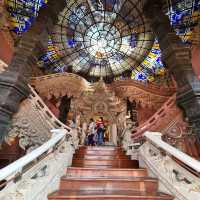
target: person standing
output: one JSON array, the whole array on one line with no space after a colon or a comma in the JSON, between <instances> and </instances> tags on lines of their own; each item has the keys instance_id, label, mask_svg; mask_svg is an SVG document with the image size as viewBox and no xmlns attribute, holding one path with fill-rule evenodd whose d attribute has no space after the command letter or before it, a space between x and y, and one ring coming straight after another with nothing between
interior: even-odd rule
<instances>
[{"instance_id":1,"label":"person standing","mask_svg":"<svg viewBox=\"0 0 200 200\"><path fill-rule=\"evenodd\" d=\"M97 122L96 127L97 125L97 145L103 145L104 143L104 136L105 128L104 124L103 117L100 117L98 121Z\"/></svg>"},{"instance_id":2,"label":"person standing","mask_svg":"<svg viewBox=\"0 0 200 200\"><path fill-rule=\"evenodd\" d=\"M95 133L95 129L96 125L92 117L90 120L90 123L88 129L88 145L90 146L94 146L95 144L94 137Z\"/></svg>"}]
</instances>

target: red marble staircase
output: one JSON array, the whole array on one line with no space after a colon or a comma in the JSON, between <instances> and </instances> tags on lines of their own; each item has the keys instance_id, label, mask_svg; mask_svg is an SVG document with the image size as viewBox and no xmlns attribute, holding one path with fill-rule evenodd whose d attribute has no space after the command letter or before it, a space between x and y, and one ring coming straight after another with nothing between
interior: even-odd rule
<instances>
[{"instance_id":1,"label":"red marble staircase","mask_svg":"<svg viewBox=\"0 0 200 200\"><path fill-rule=\"evenodd\" d=\"M152 178L148 177L147 170L139 168L138 160L132 160L127 156L125 154L121 148L109 147L82 147L78 150L77 150L73 158L72 167L68 168L65 176L61 178L59 191L54 192L48 196L48 200L79 200L83 199L104 200L102 199L111 200L117 199L124 200L130 199L137 200L174 200L171 196L158 192L158 183L157 179Z\"/></svg>"}]
</instances>

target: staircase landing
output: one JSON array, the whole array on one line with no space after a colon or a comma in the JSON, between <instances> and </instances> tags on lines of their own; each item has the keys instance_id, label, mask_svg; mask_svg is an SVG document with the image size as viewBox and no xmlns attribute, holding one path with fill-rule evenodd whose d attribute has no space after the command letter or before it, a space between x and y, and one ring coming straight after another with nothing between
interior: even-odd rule
<instances>
[{"instance_id":1,"label":"staircase landing","mask_svg":"<svg viewBox=\"0 0 200 200\"><path fill-rule=\"evenodd\" d=\"M104 200L102 199L111 200L117 199L124 200L130 199L137 200L173 200L173 197L169 196L169 195L158 192L158 180L150 177L148 177L147 170L140 168L137 160L132 160L127 156L125 154L121 148L115 147L108 147L82 147L78 150L76 152L73 158L72 167L67 169L66 175L61 178L59 191L54 192L48 196L48 200L74 200L83 199Z\"/></svg>"}]
</instances>

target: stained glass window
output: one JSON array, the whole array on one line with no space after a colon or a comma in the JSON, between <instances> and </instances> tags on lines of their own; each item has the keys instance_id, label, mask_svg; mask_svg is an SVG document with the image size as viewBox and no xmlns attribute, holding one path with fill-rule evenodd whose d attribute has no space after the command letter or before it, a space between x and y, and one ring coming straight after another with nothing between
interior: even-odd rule
<instances>
[{"instance_id":1,"label":"stained glass window","mask_svg":"<svg viewBox=\"0 0 200 200\"><path fill-rule=\"evenodd\" d=\"M148 55L145 59L141 64L141 65L134 70L133 69L131 78L134 79L138 80L142 80L146 81L146 80L150 81L154 81L155 77L155 75L164 75L165 73L165 69L163 64L161 60L161 51L157 40L155 40L154 44L151 50Z\"/></svg>"},{"instance_id":2,"label":"stained glass window","mask_svg":"<svg viewBox=\"0 0 200 200\"><path fill-rule=\"evenodd\" d=\"M43 67L45 66L46 70L50 71L54 70L52 71L58 72L62 72L66 71L66 65L65 67L63 60L62 62L62 57L59 53L57 49L53 43L51 38L49 35L48 46L47 53L43 55L39 58L38 65L38 66Z\"/></svg>"},{"instance_id":3,"label":"stained glass window","mask_svg":"<svg viewBox=\"0 0 200 200\"><path fill-rule=\"evenodd\" d=\"M45 6L48 0L6 0L6 2L10 16L11 23L13 27L13 29L12 29L16 34L20 34L27 31L31 26L35 19L38 15L38 13L41 7Z\"/></svg>"},{"instance_id":4,"label":"stained glass window","mask_svg":"<svg viewBox=\"0 0 200 200\"><path fill-rule=\"evenodd\" d=\"M192 41L192 32L193 28L197 25L198 21L199 18L200 20L200 0L175 0L177 1L168 0L168 10L167 15L169 16L171 23L171 24L174 28L176 32L181 38L184 43L191 43Z\"/></svg>"}]
</instances>

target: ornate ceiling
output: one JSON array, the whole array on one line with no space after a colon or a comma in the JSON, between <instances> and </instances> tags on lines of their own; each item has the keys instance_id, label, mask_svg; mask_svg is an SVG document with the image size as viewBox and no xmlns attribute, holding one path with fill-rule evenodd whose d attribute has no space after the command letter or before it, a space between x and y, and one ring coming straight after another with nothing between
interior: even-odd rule
<instances>
[{"instance_id":1,"label":"ornate ceiling","mask_svg":"<svg viewBox=\"0 0 200 200\"><path fill-rule=\"evenodd\" d=\"M63 61L66 66L72 66L73 71L76 73L80 72L89 76L100 77L118 75L125 71L135 67L138 67L147 55L152 47L154 40L154 38L151 32L149 25L142 12L143 5L143 1L125 0L113 0L105 1L83 0L75 1L68 1L68 5L60 15L58 24L56 26L52 36L52 40L63 58Z\"/></svg>"},{"instance_id":2,"label":"ornate ceiling","mask_svg":"<svg viewBox=\"0 0 200 200\"><path fill-rule=\"evenodd\" d=\"M75 1L69 0L63 11L59 16L59 20L53 32L49 37L48 51L41 56L38 63L40 67L52 73L65 71L71 66L74 73L81 73L91 77L105 77L114 76L118 79L123 78L123 72L128 70L131 71L131 78L138 80L146 80L153 81L157 75L165 75L164 67L161 61L161 53L158 42L152 35L151 30L143 14L142 9L144 1L132 0L79 0ZM200 0L184 0L176 1L166 0L164 9L170 20L173 27L184 43L191 44L193 40L192 32L198 21L200 14L199 10L200 4ZM10 19L12 23L14 32L19 35L28 30L36 18L41 7L45 6L48 0L7 0L7 5L11 16Z\"/></svg>"}]
</instances>

